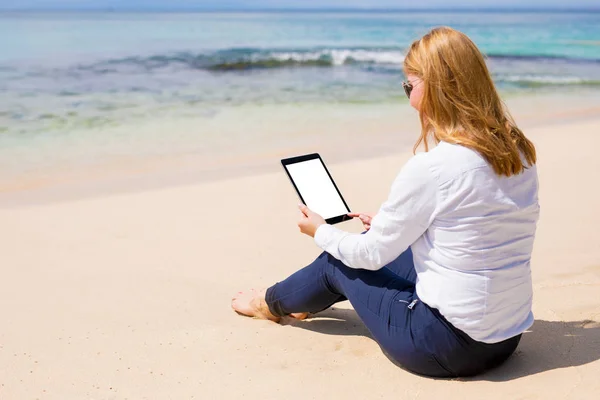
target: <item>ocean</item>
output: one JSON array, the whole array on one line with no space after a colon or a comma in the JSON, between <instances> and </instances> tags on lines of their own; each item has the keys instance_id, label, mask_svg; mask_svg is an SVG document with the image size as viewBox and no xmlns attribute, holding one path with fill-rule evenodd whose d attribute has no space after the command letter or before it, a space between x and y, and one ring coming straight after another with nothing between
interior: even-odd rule
<instances>
[{"instance_id":1,"label":"ocean","mask_svg":"<svg viewBox=\"0 0 600 400\"><path fill-rule=\"evenodd\" d=\"M375 13L281 13L57 13L51 14L11 13L0 14L0 130L2 134L39 132L118 124L122 121L166 114L213 114L219 108L246 104L323 103L368 103L404 101L401 65L405 50L411 42L434 26L448 25L467 33L487 56L496 84L503 91L527 91L544 88L600 87L600 13L476 13L427 13L405 12Z\"/></svg>"},{"instance_id":2,"label":"ocean","mask_svg":"<svg viewBox=\"0 0 600 400\"><path fill-rule=\"evenodd\" d=\"M411 42L436 26L450 26L468 34L485 54L495 81L504 97L532 93L600 92L600 12L391 12L296 12L158 13L73 12L53 13L0 13L0 165L4 168L27 165L29 159L36 159L30 169L43 168L45 159L60 153L59 144L69 138L70 143L116 128L169 120L202 120L214 126L218 116L248 114L245 110L308 107L324 109L334 106L375 107L380 104L408 104L400 84L404 78L401 67L405 51ZM124 136L105 137L101 140L113 142L104 152L109 155L135 154L142 131L133 130ZM154 153L166 150L178 141L178 133L163 128L162 133L154 134ZM182 148L195 141L198 148L206 138L196 132ZM36 146L46 149L36 155L18 153ZM130 146L125 150L119 141Z\"/></svg>"}]
</instances>

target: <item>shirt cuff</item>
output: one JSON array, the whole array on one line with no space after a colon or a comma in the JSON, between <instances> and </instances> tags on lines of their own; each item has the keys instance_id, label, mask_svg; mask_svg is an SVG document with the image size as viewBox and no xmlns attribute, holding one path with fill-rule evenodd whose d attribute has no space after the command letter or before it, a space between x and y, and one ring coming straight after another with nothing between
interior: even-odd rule
<instances>
[{"instance_id":1,"label":"shirt cuff","mask_svg":"<svg viewBox=\"0 0 600 400\"><path fill-rule=\"evenodd\" d=\"M316 245L325 251L327 246L335 234L336 228L328 224L321 224L317 229L315 233L314 238Z\"/></svg>"}]
</instances>

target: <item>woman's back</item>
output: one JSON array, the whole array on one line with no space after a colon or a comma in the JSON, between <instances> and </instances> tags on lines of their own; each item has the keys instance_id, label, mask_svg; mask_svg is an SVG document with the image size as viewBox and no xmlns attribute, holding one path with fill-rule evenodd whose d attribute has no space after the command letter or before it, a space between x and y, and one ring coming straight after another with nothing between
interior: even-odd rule
<instances>
[{"instance_id":1,"label":"woman's back","mask_svg":"<svg viewBox=\"0 0 600 400\"><path fill-rule=\"evenodd\" d=\"M530 260L536 226L539 214L537 172L535 165L527 168L520 174L509 177L498 175L479 153L463 146L441 142L436 148L414 157L426 166L438 187L438 196L431 224L425 233L411 246L418 278L416 288L418 296L430 306L436 308L454 325L476 340L488 343L495 343L516 335L529 327L533 322L531 311L532 289L530 267Z\"/></svg>"}]
</instances>

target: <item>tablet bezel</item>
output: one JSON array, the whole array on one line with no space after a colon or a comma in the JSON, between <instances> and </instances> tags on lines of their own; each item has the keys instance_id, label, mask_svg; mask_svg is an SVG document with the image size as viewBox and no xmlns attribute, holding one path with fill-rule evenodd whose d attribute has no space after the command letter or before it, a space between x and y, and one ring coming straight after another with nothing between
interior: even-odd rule
<instances>
[{"instance_id":1,"label":"tablet bezel","mask_svg":"<svg viewBox=\"0 0 600 400\"><path fill-rule=\"evenodd\" d=\"M295 164L301 162L317 159L320 161L344 205L348 211L348 213L334 217L325 219L328 224L334 224L353 219L346 214L351 212L347 204L335 182L319 153L312 153L304 155L281 159L281 164L300 199L303 204L306 204L300 192L286 166L287 165Z\"/></svg>"}]
</instances>

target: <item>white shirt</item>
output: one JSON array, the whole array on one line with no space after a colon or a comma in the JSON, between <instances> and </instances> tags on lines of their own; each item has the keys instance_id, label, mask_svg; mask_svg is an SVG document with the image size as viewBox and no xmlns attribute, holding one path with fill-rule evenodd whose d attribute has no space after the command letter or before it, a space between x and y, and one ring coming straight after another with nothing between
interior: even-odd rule
<instances>
[{"instance_id":1,"label":"white shirt","mask_svg":"<svg viewBox=\"0 0 600 400\"><path fill-rule=\"evenodd\" d=\"M314 236L316 244L349 267L358 269L377 270L394 260L410 246L417 275L416 293L423 302L436 309L451 323L477 341L488 343L496 343L521 333L533 324L530 261L539 212L537 171L535 165L512 177L498 176L479 153L462 146L442 142L428 153L420 153L410 159L395 179L388 198L372 221L370 230L363 235L344 232L331 225L321 225Z\"/></svg>"}]
</instances>

